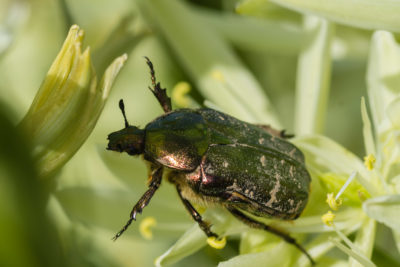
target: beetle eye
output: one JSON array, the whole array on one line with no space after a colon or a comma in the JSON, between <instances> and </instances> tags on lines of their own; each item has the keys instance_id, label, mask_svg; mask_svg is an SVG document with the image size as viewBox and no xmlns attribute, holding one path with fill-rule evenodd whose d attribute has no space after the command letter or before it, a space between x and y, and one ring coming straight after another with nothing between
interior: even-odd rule
<instances>
[{"instance_id":1,"label":"beetle eye","mask_svg":"<svg viewBox=\"0 0 400 267\"><path fill-rule=\"evenodd\" d=\"M122 148L121 144L118 144L116 145L119 152L122 152Z\"/></svg>"}]
</instances>

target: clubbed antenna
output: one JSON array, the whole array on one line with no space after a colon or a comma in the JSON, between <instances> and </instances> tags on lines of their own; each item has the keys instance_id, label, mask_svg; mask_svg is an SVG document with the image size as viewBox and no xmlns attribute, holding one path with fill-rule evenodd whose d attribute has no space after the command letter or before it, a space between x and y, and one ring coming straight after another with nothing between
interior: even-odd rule
<instances>
[{"instance_id":1,"label":"clubbed antenna","mask_svg":"<svg viewBox=\"0 0 400 267\"><path fill-rule=\"evenodd\" d=\"M123 115L125 123L125 128L129 127L129 124L126 117L124 104L123 99L120 99L119 103L119 107Z\"/></svg>"}]
</instances>

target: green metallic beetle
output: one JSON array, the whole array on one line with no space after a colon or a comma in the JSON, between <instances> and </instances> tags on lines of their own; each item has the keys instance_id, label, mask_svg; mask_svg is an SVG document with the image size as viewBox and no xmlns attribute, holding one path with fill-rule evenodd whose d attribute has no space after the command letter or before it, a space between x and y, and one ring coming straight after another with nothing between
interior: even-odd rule
<instances>
[{"instance_id":1,"label":"green metallic beetle","mask_svg":"<svg viewBox=\"0 0 400 267\"><path fill-rule=\"evenodd\" d=\"M303 247L287 234L253 219L246 215L243 211L257 216L292 220L298 218L307 203L311 179L306 169L302 152L292 144L286 141L284 131L277 131L268 126L246 123L221 112L209 108L193 109L181 109L172 111L170 99L156 80L152 62L145 56L150 70L153 88L149 87L166 113L147 124L143 130L129 124L125 116L124 103L120 100L119 105L124 117L125 128L109 135L109 143L106 149L136 155L143 154L145 160L150 162L149 188L133 208L128 221L121 231L116 234L114 240L120 236L148 203L160 185L164 171L168 170L166 179L176 186L177 192L186 208L208 237L219 237L216 233L212 232L209 224L203 221L201 216L192 205L190 201L204 204L217 203L223 206L237 218L252 227L266 230L279 236L299 249L314 263L311 257Z\"/></svg>"}]
</instances>

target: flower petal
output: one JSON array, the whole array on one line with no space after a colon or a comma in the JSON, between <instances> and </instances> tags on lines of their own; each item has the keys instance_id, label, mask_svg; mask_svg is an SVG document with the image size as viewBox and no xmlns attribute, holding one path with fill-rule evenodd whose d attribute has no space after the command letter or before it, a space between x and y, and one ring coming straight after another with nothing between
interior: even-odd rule
<instances>
[{"instance_id":1,"label":"flower petal","mask_svg":"<svg viewBox=\"0 0 400 267\"><path fill-rule=\"evenodd\" d=\"M374 248L376 229L376 221L370 218L366 217L361 227L357 232L354 244L366 257L370 259L372 255L373 248ZM353 267L361 267L361 265L352 258L351 257L349 264Z\"/></svg>"},{"instance_id":2,"label":"flower petal","mask_svg":"<svg viewBox=\"0 0 400 267\"><path fill-rule=\"evenodd\" d=\"M170 264L174 263L187 256L190 255L199 250L207 244L206 241L207 238L203 231L199 227L197 223L188 230L185 233L171 248L162 255L158 257L155 261L155 266L161 266Z\"/></svg>"},{"instance_id":3,"label":"flower petal","mask_svg":"<svg viewBox=\"0 0 400 267\"><path fill-rule=\"evenodd\" d=\"M374 140L372 131L371 124L368 114L364 97L362 97L361 102L361 112L363 124L363 128L364 142L367 156L368 155L377 155L376 153Z\"/></svg>"},{"instance_id":4,"label":"flower petal","mask_svg":"<svg viewBox=\"0 0 400 267\"><path fill-rule=\"evenodd\" d=\"M290 262L293 254L291 250L287 248L288 244L284 243L282 240L279 245L275 246L269 250L257 253L246 254L234 257L227 261L219 263L218 267L240 267L244 266L249 267L253 267L265 266L267 262L269 267L280 266L278 267L290 266Z\"/></svg>"},{"instance_id":5,"label":"flower petal","mask_svg":"<svg viewBox=\"0 0 400 267\"><path fill-rule=\"evenodd\" d=\"M322 133L325 122L325 116L330 86L331 54L330 55L331 46L334 30L334 25L325 20L311 16L305 17L304 26L305 30L314 33L315 37L313 42L303 50L299 57L296 84L296 91L295 132L300 135L316 133Z\"/></svg>"},{"instance_id":6,"label":"flower petal","mask_svg":"<svg viewBox=\"0 0 400 267\"><path fill-rule=\"evenodd\" d=\"M382 196L366 200L363 204L363 209L368 215L370 217L374 219L399 232L400 232L399 216L400 206L400 195L385 195L387 196Z\"/></svg>"},{"instance_id":7,"label":"flower petal","mask_svg":"<svg viewBox=\"0 0 400 267\"><path fill-rule=\"evenodd\" d=\"M400 11L400 3L389 0L382 0L378 2L374 0L362 0L364 1L352 0L322 1L315 0L271 0L272 2L297 11L307 14L314 14L339 23L366 29L385 29L400 32L400 23L398 19L398 15ZM383 14L378 17L377 14Z\"/></svg>"},{"instance_id":8,"label":"flower petal","mask_svg":"<svg viewBox=\"0 0 400 267\"><path fill-rule=\"evenodd\" d=\"M378 31L373 34L369 58L367 76L369 101L373 120L375 128L378 134L381 133L386 114L386 109L396 97L400 96L400 90L398 86L400 79L400 48L395 39L392 33L383 31Z\"/></svg>"}]
</instances>

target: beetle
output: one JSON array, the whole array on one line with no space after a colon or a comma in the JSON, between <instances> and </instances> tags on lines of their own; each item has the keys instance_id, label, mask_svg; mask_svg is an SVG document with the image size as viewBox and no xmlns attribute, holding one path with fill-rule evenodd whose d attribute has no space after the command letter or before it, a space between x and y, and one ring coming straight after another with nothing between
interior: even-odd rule
<instances>
[{"instance_id":1,"label":"beetle","mask_svg":"<svg viewBox=\"0 0 400 267\"><path fill-rule=\"evenodd\" d=\"M279 236L289 243L295 246L306 255L313 265L313 260L306 250L293 238L286 233L249 217L245 212L257 216L293 220L299 217L307 204L311 178L306 168L303 153L295 146L286 140L289 136L283 131L278 131L267 125L258 125L245 122L221 112L208 108L172 110L171 101L166 92L156 80L154 68L149 58L145 57L150 72L152 84L149 88L160 104L165 113L146 125L143 129L130 125L127 120L123 99L119 103L125 125L124 129L111 133L108 137L109 142L107 149L132 155L143 155L144 160L150 163L149 185L147 190L132 209L129 219L123 228L115 235L114 240L121 236L136 217L148 204L150 200L161 184L163 173L167 172L166 179L175 186L182 203L207 236L218 238L217 234L212 231L210 224L206 223L191 203L195 202L204 204L217 203L225 208L238 219L251 227L265 230Z\"/></svg>"}]
</instances>

